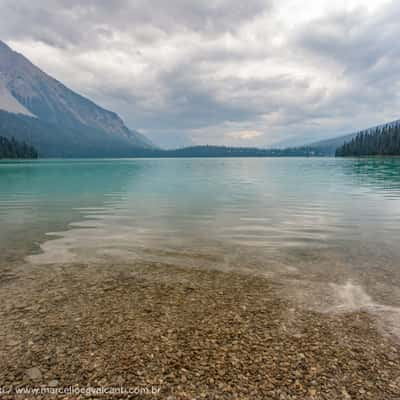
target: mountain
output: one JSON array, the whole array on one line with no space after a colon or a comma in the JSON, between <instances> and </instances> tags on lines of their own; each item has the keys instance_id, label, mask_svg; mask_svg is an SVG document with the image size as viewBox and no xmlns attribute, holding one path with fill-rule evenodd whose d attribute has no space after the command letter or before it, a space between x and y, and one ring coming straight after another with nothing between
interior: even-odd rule
<instances>
[{"instance_id":1,"label":"mountain","mask_svg":"<svg viewBox=\"0 0 400 400\"><path fill-rule=\"evenodd\" d=\"M346 143L351 142L357 135L362 134L368 134L374 132L378 129L388 128L390 127L399 126L400 120L396 120L386 123L382 124L356 132L337 137L316 142L306 145L308 147L316 149L320 152L322 152L326 155L333 156L338 148L342 146Z\"/></svg>"},{"instance_id":2,"label":"mountain","mask_svg":"<svg viewBox=\"0 0 400 400\"><path fill-rule=\"evenodd\" d=\"M322 152L327 156L332 156L334 155L337 148L341 146L346 142L349 141L354 138L357 134L358 133L350 133L352 134L348 134L334 138L324 140L312 143L308 145L309 147L313 148Z\"/></svg>"},{"instance_id":3,"label":"mountain","mask_svg":"<svg viewBox=\"0 0 400 400\"><path fill-rule=\"evenodd\" d=\"M152 144L141 134L129 129L118 115L99 106L90 100L76 93L38 68L22 55L14 51L0 40L0 111L0 134L4 136L14 136L30 142L38 149L41 156L119 156L137 148L151 148Z\"/></svg>"},{"instance_id":4,"label":"mountain","mask_svg":"<svg viewBox=\"0 0 400 400\"><path fill-rule=\"evenodd\" d=\"M1 79L1 72L0 75L0 109L13 113L23 114L34 117L35 116L20 103L16 99L10 92L7 88L5 84Z\"/></svg>"}]
</instances>

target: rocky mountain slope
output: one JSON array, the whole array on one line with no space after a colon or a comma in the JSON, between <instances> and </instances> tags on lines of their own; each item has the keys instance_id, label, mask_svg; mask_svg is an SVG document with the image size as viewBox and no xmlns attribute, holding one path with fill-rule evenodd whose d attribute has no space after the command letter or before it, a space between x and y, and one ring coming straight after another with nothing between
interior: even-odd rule
<instances>
[{"instance_id":1,"label":"rocky mountain slope","mask_svg":"<svg viewBox=\"0 0 400 400\"><path fill-rule=\"evenodd\" d=\"M87 155L112 156L120 154L115 153L115 148L148 148L152 146L146 138L137 132L130 130L118 115L99 106L90 100L76 93L38 68L22 55L14 51L4 43L0 41L0 109L15 115L7 115L8 122L14 118L14 131L3 131L5 127L0 118L0 133L7 136L22 136L26 139L26 125L35 124L35 136L30 139L39 144L38 148L40 153L45 155L64 154L63 144L69 148L70 155L74 157L74 147L82 157L81 147L96 148L95 154L89 151ZM41 135L38 125L45 124L44 130L50 129L59 138L53 138L53 142L57 142L58 148L49 147L47 141L42 139L46 134ZM20 120L24 121L25 128L18 129ZM21 119L21 116L32 117Z\"/></svg>"},{"instance_id":2,"label":"rocky mountain slope","mask_svg":"<svg viewBox=\"0 0 400 400\"><path fill-rule=\"evenodd\" d=\"M30 112L21 104L16 100L14 96L10 93L5 84L2 80L0 75L0 109L13 113L21 114L31 116L35 116Z\"/></svg>"}]
</instances>

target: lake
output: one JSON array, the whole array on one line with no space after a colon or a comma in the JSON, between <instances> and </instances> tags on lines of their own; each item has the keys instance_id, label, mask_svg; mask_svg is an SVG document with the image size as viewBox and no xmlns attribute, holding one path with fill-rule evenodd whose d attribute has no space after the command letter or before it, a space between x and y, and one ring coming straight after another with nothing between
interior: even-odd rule
<instances>
[{"instance_id":1,"label":"lake","mask_svg":"<svg viewBox=\"0 0 400 400\"><path fill-rule=\"evenodd\" d=\"M4 161L0 163L0 264L25 263L29 266L80 263L119 264L139 262L158 262L189 267L235 270L274 278L287 287L287 294L308 307L335 309L368 308L380 313L389 313L392 323L396 319L400 296L400 158L358 159L308 158L233 158L229 159L123 159Z\"/></svg>"}]
</instances>

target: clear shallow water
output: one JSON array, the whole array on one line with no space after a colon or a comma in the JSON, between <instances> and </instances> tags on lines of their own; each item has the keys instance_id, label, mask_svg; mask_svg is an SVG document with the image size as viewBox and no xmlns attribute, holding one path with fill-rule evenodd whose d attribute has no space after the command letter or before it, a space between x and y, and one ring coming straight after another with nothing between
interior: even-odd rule
<instances>
[{"instance_id":1,"label":"clear shallow water","mask_svg":"<svg viewBox=\"0 0 400 400\"><path fill-rule=\"evenodd\" d=\"M265 158L261 159L143 159L121 160L50 160L11 162L0 162L0 263L26 260L32 264L73 263L121 263L147 260L186 265L234 269L283 278L297 288L303 286L305 290L294 290L292 295L311 304L318 294L320 303L328 288L336 294L336 307L372 305L400 306L400 159Z\"/></svg>"}]
</instances>

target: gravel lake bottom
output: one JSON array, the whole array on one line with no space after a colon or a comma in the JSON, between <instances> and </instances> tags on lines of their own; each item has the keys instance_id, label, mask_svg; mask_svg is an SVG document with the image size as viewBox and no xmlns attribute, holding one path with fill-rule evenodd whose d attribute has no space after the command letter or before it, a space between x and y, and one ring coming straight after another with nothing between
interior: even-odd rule
<instances>
[{"instance_id":1,"label":"gravel lake bottom","mask_svg":"<svg viewBox=\"0 0 400 400\"><path fill-rule=\"evenodd\" d=\"M400 347L397 339L382 330L373 315L363 311L319 312L305 309L284 294L287 289L283 280L230 271L222 271L180 267L158 263L125 265L62 265L2 267L0 271L1 328L0 333L0 377L3 393L0 399L51 398L76 399L87 398L239 399L400 399ZM128 391L118 395L110 392L99 395L75 392L55 393L54 389L117 388ZM48 392L34 395L18 394L20 388L47 388Z\"/></svg>"}]
</instances>

